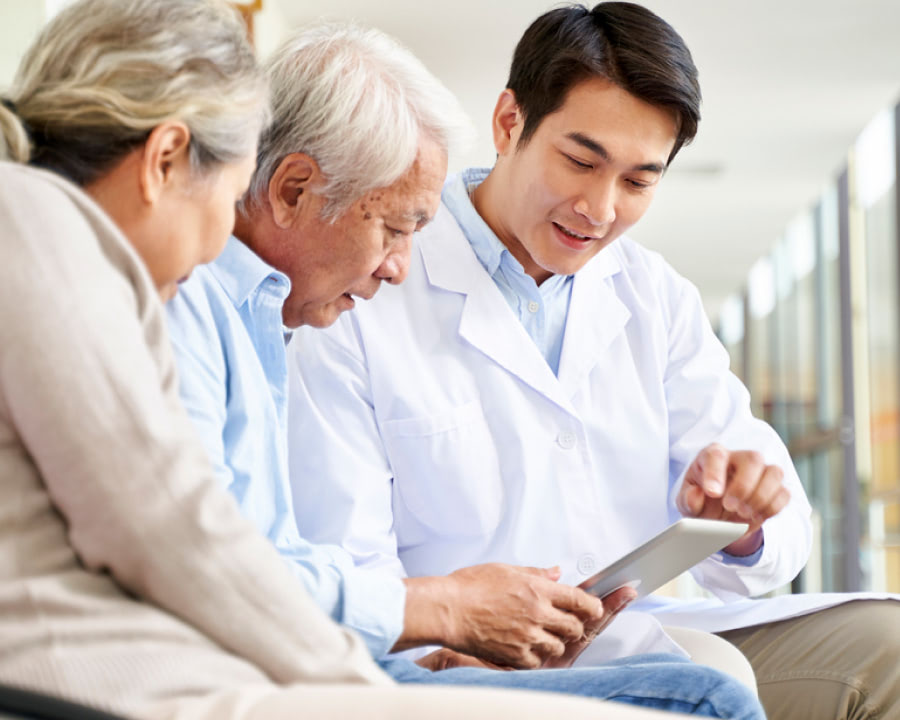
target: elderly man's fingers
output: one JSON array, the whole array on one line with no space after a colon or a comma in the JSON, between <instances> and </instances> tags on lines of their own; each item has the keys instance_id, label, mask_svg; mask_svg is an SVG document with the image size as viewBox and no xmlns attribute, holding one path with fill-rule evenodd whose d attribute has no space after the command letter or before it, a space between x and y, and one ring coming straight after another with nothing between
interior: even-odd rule
<instances>
[{"instance_id":1,"label":"elderly man's fingers","mask_svg":"<svg viewBox=\"0 0 900 720\"><path fill-rule=\"evenodd\" d=\"M543 568L528 566L516 566L516 570L540 577L548 579L555 582L561 577L561 570L559 566L556 566L548 568Z\"/></svg>"},{"instance_id":2,"label":"elderly man's fingers","mask_svg":"<svg viewBox=\"0 0 900 720\"><path fill-rule=\"evenodd\" d=\"M462 667L474 667L498 670L507 670L511 668L494 664L481 659L445 648L441 648L415 661L418 665L434 672L451 668Z\"/></svg>"},{"instance_id":3,"label":"elderly man's fingers","mask_svg":"<svg viewBox=\"0 0 900 720\"><path fill-rule=\"evenodd\" d=\"M601 621L592 627L585 629L592 639L600 634L615 618L619 612L623 610L632 602L637 598L637 593L632 587L623 587L604 597L603 601L606 612Z\"/></svg>"},{"instance_id":4,"label":"elderly man's fingers","mask_svg":"<svg viewBox=\"0 0 900 720\"><path fill-rule=\"evenodd\" d=\"M617 589L603 598L603 603L605 614L601 622L603 628L620 612L629 604L637 598L637 591L629 586L625 586Z\"/></svg>"},{"instance_id":5,"label":"elderly man's fingers","mask_svg":"<svg viewBox=\"0 0 900 720\"><path fill-rule=\"evenodd\" d=\"M551 588L546 588L547 596L554 608L558 610L573 614L581 619L591 619L596 616L601 616L603 612L602 600L587 593L581 588L566 584L557 583Z\"/></svg>"},{"instance_id":6,"label":"elderly man's fingers","mask_svg":"<svg viewBox=\"0 0 900 720\"><path fill-rule=\"evenodd\" d=\"M541 663L554 659L562 657L566 652L567 647L565 643L553 634L545 631L532 645L532 653L540 659Z\"/></svg>"},{"instance_id":7,"label":"elderly man's fingers","mask_svg":"<svg viewBox=\"0 0 900 720\"><path fill-rule=\"evenodd\" d=\"M541 624L546 631L557 637L562 641L568 643L576 640L582 637L585 631L585 622L577 615L572 612L561 610L553 607L542 620Z\"/></svg>"}]
</instances>

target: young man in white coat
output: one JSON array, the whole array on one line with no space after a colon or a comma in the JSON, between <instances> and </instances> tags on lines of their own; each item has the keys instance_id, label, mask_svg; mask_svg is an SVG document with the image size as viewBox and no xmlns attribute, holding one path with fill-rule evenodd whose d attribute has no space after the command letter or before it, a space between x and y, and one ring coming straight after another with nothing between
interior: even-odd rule
<instances>
[{"instance_id":1,"label":"young man in white coat","mask_svg":"<svg viewBox=\"0 0 900 720\"><path fill-rule=\"evenodd\" d=\"M676 153L697 132L700 92L691 55L675 31L641 6L614 2L552 10L531 24L516 49L507 88L501 93L491 121L497 161L491 170L471 169L447 182L435 221L420 233L404 285L389 288L322 333L303 333L291 347L290 459L297 521L309 539L343 545L365 566L392 568L400 576L429 576L488 561L562 567L562 581L577 584L683 515L747 522L748 533L692 570L696 579L723 601L689 616L678 606L661 608L650 599L618 617L579 660L584 662L674 646L656 619L722 632L751 659L770 718L900 717L896 654L900 645L900 604L873 600L845 604L851 597L794 596L773 601L733 601L770 592L793 579L807 560L811 544L810 508L785 447L771 428L750 415L748 392L728 369L728 356L708 326L697 290L662 259L623 235L645 212Z\"/></svg>"}]
</instances>

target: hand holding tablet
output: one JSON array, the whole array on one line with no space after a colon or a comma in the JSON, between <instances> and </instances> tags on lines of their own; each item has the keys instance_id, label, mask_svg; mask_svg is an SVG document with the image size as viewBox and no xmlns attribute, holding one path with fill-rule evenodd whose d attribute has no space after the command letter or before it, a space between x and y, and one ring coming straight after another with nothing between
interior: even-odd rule
<instances>
[{"instance_id":1,"label":"hand holding tablet","mask_svg":"<svg viewBox=\"0 0 900 720\"><path fill-rule=\"evenodd\" d=\"M714 553L719 551L745 534L748 528L748 524L717 520L682 518L637 548L582 583L579 587L596 596L603 597L620 587L630 586L636 589L639 598L645 596Z\"/></svg>"}]
</instances>

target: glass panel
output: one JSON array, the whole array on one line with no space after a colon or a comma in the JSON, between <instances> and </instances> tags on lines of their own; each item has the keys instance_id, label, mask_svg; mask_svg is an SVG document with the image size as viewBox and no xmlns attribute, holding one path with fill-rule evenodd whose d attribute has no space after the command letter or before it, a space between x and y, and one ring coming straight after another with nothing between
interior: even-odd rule
<instances>
[{"instance_id":1,"label":"glass panel","mask_svg":"<svg viewBox=\"0 0 900 720\"><path fill-rule=\"evenodd\" d=\"M845 545L843 522L845 518L843 495L845 468L844 447L839 440L843 411L841 326L841 303L838 210L838 188L834 186L823 193L817 212L817 260L818 304L817 326L818 381L817 423L820 430L833 432L833 438L827 448L817 452L813 459L814 477L811 489L811 501L821 516L822 590L830 592L856 589L845 586L844 562L848 549ZM853 552L859 552L854 544Z\"/></svg>"},{"instance_id":2,"label":"glass panel","mask_svg":"<svg viewBox=\"0 0 900 720\"><path fill-rule=\"evenodd\" d=\"M745 333L744 322L744 313L745 305L743 297L738 294L733 294L724 300L719 317L719 337L729 354L731 362L730 367L733 373L743 380L745 379L745 370L743 363Z\"/></svg>"},{"instance_id":3,"label":"glass panel","mask_svg":"<svg viewBox=\"0 0 900 720\"><path fill-rule=\"evenodd\" d=\"M843 536L842 531L843 505L841 491L841 483L843 472L843 449L838 446L831 449L815 453L809 458L810 472L807 485L810 501L814 508L817 520L816 532L818 547L818 557L810 561L817 563L820 582L818 587L812 583L807 572L803 589L808 592L824 591L829 592L843 590ZM801 460L798 464L798 470L806 462Z\"/></svg>"},{"instance_id":4,"label":"glass panel","mask_svg":"<svg viewBox=\"0 0 900 720\"><path fill-rule=\"evenodd\" d=\"M772 392L769 421L786 443L790 443L789 425L790 389L796 370L792 337L794 331L795 301L792 292L789 245L783 238L775 246L772 253L772 263L775 288L775 305L770 323L770 329L772 341L771 353L772 383Z\"/></svg>"},{"instance_id":5,"label":"glass panel","mask_svg":"<svg viewBox=\"0 0 900 720\"><path fill-rule=\"evenodd\" d=\"M872 478L860 478L864 493L861 502L862 513L869 519L868 536L864 538L865 584L873 590L900 590L900 579L896 570L897 557L896 534L896 500L894 496L900 484L900 317L898 313L898 271L896 209L895 136L893 112L885 112L878 116L863 132L856 146L856 196L859 204L865 234L869 371Z\"/></svg>"},{"instance_id":6,"label":"glass panel","mask_svg":"<svg viewBox=\"0 0 900 720\"><path fill-rule=\"evenodd\" d=\"M818 211L819 250L820 312L819 326L821 330L820 346L819 421L821 427L835 427L839 425L843 411L842 374L840 261L839 254L838 201L837 187L832 187L822 195Z\"/></svg>"},{"instance_id":7,"label":"glass panel","mask_svg":"<svg viewBox=\"0 0 900 720\"><path fill-rule=\"evenodd\" d=\"M748 301L750 312L749 326L747 334L750 340L749 357L749 366L746 379L751 391L751 407L756 416L771 421L774 378L772 339L774 325L773 314L775 303L775 287L773 267L770 257L764 257L755 263L750 272L748 279Z\"/></svg>"},{"instance_id":8,"label":"glass panel","mask_svg":"<svg viewBox=\"0 0 900 720\"><path fill-rule=\"evenodd\" d=\"M868 506L869 522L869 540L864 557L866 561L865 566L870 574L870 584L873 589L892 589L900 587L900 500L895 492L892 500L874 496Z\"/></svg>"},{"instance_id":9,"label":"glass panel","mask_svg":"<svg viewBox=\"0 0 900 720\"><path fill-rule=\"evenodd\" d=\"M816 288L814 271L816 255L815 232L812 214L805 214L789 225L785 240L785 261L790 264L786 270L791 281L785 300L785 341L787 421L787 439L801 438L817 430L816 343Z\"/></svg>"}]
</instances>

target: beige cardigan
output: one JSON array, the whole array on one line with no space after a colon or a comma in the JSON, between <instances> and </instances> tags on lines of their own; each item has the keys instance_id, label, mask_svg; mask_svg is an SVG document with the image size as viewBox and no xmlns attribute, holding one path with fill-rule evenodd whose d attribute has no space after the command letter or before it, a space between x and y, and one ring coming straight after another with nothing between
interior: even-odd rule
<instances>
[{"instance_id":1,"label":"beige cardigan","mask_svg":"<svg viewBox=\"0 0 900 720\"><path fill-rule=\"evenodd\" d=\"M177 397L175 371L166 334L163 309L146 270L121 233L93 201L76 187L48 172L0 162L0 539L0 681L41 689L136 716L151 702L254 682L391 682L370 659L362 641L324 616L267 541L244 520L227 492L219 488Z\"/></svg>"}]
</instances>

